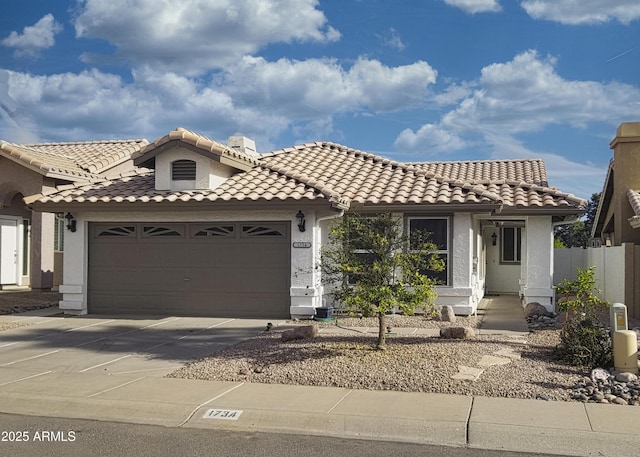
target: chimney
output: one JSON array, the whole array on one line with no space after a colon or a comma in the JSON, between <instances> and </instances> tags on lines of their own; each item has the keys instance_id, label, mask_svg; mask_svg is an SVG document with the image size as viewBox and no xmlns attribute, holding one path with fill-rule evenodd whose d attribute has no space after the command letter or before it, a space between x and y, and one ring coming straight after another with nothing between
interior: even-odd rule
<instances>
[{"instance_id":1,"label":"chimney","mask_svg":"<svg viewBox=\"0 0 640 457\"><path fill-rule=\"evenodd\" d=\"M252 157L258 157L255 141L243 136L231 136L228 140L228 145L231 149L242 152Z\"/></svg>"}]
</instances>

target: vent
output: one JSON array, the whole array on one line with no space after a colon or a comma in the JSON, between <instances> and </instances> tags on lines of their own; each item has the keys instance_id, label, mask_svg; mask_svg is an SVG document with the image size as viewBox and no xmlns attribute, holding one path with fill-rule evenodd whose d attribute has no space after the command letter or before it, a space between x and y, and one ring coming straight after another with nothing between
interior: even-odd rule
<instances>
[{"instance_id":1,"label":"vent","mask_svg":"<svg viewBox=\"0 0 640 457\"><path fill-rule=\"evenodd\" d=\"M172 180L177 181L194 181L196 178L196 162L189 160L177 160L172 163Z\"/></svg>"}]
</instances>

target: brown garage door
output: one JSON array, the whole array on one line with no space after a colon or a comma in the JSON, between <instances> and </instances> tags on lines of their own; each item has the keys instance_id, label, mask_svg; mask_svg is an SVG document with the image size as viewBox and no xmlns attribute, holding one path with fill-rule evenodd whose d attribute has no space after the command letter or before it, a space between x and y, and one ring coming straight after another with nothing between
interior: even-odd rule
<instances>
[{"instance_id":1,"label":"brown garage door","mask_svg":"<svg viewBox=\"0 0 640 457\"><path fill-rule=\"evenodd\" d=\"M139 314L235 317L283 318L289 316L290 258L289 222L231 222L227 223L122 223L113 224L95 223L90 226L88 307L90 313L101 314L128 313Z\"/></svg>"}]
</instances>

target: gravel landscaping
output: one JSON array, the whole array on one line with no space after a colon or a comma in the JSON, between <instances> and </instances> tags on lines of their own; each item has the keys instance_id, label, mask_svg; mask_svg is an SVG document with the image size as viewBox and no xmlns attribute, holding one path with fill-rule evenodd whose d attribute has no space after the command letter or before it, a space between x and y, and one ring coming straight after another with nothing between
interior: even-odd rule
<instances>
[{"instance_id":1,"label":"gravel landscaping","mask_svg":"<svg viewBox=\"0 0 640 457\"><path fill-rule=\"evenodd\" d=\"M388 351L381 352L374 349L376 334L319 334L314 340L281 341L280 329L273 330L214 354L173 372L168 376L194 379L342 387L356 389L388 390L551 400L574 400L574 388L588 373L580 369L556 363L552 357L552 350L559 342L559 329L541 329L530 332L524 339L501 336L481 335L474 340L446 340L436 337L388 337ZM394 327L436 328L450 324L420 317L393 317ZM341 326L354 325L374 327L376 320L356 319L340 319ZM481 372L476 380L456 379L456 375L466 371ZM458 319L455 325L477 326L479 322L474 318Z\"/></svg>"},{"instance_id":2,"label":"gravel landscaping","mask_svg":"<svg viewBox=\"0 0 640 457\"><path fill-rule=\"evenodd\" d=\"M0 294L0 315L5 315L18 314L23 312L57 306L62 295L57 292L21 291L2 291ZM29 323L11 322L6 322L0 321L0 331L9 330L30 325Z\"/></svg>"}]
</instances>

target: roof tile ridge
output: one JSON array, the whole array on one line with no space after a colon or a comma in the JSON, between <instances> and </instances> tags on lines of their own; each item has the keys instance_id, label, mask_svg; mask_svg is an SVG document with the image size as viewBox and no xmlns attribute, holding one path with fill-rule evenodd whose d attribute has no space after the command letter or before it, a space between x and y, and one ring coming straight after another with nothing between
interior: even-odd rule
<instances>
[{"instance_id":1,"label":"roof tile ridge","mask_svg":"<svg viewBox=\"0 0 640 457\"><path fill-rule=\"evenodd\" d=\"M148 140L143 138L139 138L135 139L111 139L93 140L79 141L57 142L30 143L20 144L18 145L29 148L45 146L64 146L79 145L102 144L121 144L140 143L149 144Z\"/></svg>"},{"instance_id":2,"label":"roof tile ridge","mask_svg":"<svg viewBox=\"0 0 640 457\"><path fill-rule=\"evenodd\" d=\"M297 181L308 187L315 189L326 197L331 203L335 203L338 208L347 209L350 205L350 200L334 190L331 186L318 181L316 178L312 178L305 174L288 170L285 166L277 165L268 166L263 163L258 163L258 167L284 176L289 179Z\"/></svg>"},{"instance_id":3,"label":"roof tile ridge","mask_svg":"<svg viewBox=\"0 0 640 457\"><path fill-rule=\"evenodd\" d=\"M533 183L521 182L506 182L511 186L529 190L531 191L551 194L552 196L566 198L564 199L572 200L577 203L579 207L586 207L589 202L585 199L578 197L572 193L564 192L553 186L542 186L538 184Z\"/></svg>"},{"instance_id":4,"label":"roof tile ridge","mask_svg":"<svg viewBox=\"0 0 640 457\"><path fill-rule=\"evenodd\" d=\"M485 197L490 199L502 205L504 202L502 197L498 194L489 190L481 185L469 183L466 183L459 187L465 190L473 192L477 194L481 197Z\"/></svg>"}]
</instances>

